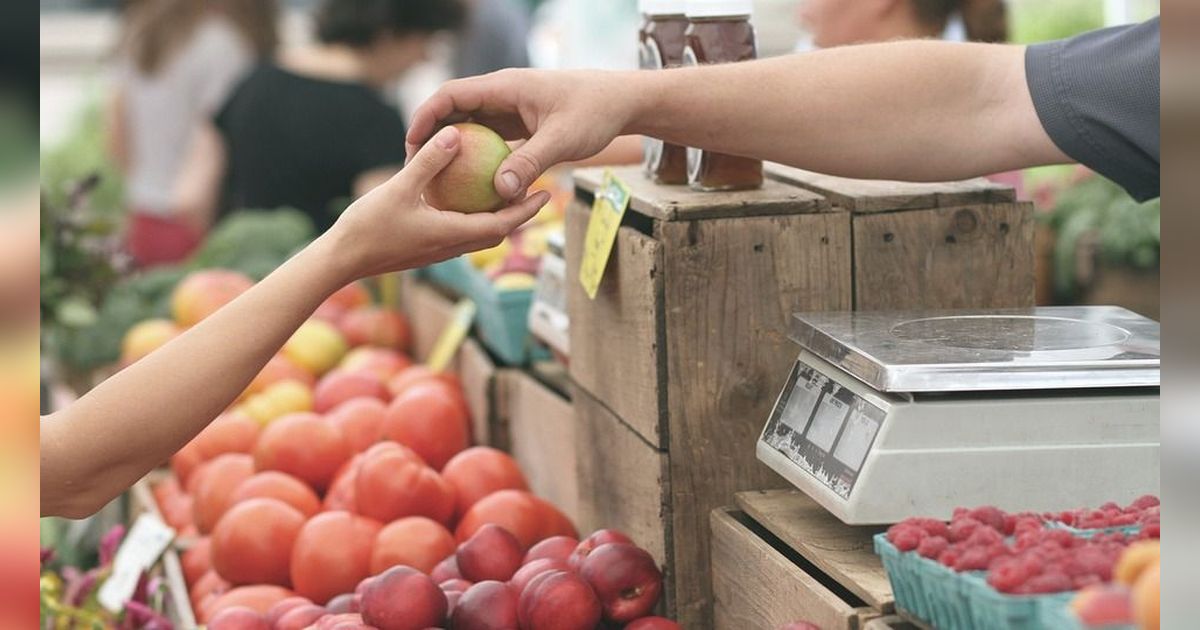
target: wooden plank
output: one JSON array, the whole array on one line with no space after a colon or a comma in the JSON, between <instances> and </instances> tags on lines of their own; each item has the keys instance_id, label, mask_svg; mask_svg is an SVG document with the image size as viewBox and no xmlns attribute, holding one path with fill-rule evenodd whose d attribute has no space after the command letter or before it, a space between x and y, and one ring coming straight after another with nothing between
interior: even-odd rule
<instances>
[{"instance_id":1,"label":"wooden plank","mask_svg":"<svg viewBox=\"0 0 1200 630\"><path fill-rule=\"evenodd\" d=\"M726 503L735 491L788 485L755 458L756 440L797 351L788 336L794 311L848 310L851 299L849 213L835 213L660 223L656 225L664 250L669 441L676 569L679 575L679 610L683 627L699 627L712 617L708 580L701 578L709 568L708 521L710 511Z\"/></svg>"},{"instance_id":2,"label":"wooden plank","mask_svg":"<svg viewBox=\"0 0 1200 630\"><path fill-rule=\"evenodd\" d=\"M669 494L668 455L656 449L625 424L599 401L581 388L574 387L572 394L575 412L575 451L578 479L578 527L581 534L602 528L615 528L626 533L640 546L646 549L663 566L668 614L673 614L674 579L668 499ZM701 580L701 575L680 574L690 581ZM699 627L685 623L683 627Z\"/></svg>"},{"instance_id":3,"label":"wooden plank","mask_svg":"<svg viewBox=\"0 0 1200 630\"><path fill-rule=\"evenodd\" d=\"M636 212L658 220L670 221L825 212L831 209L829 201L819 195L797 187L771 179L765 179L762 187L755 190L720 192L698 192L686 186L665 186L657 184L645 177L638 166L611 168L614 173L630 188L631 196L630 208ZM577 169L574 173L576 186L591 194L602 185L604 168Z\"/></svg>"},{"instance_id":4,"label":"wooden plank","mask_svg":"<svg viewBox=\"0 0 1200 630\"><path fill-rule=\"evenodd\" d=\"M490 357L475 339L466 339L452 362L451 368L457 372L463 385L463 391L471 417L473 443L494 446L502 449L507 447L508 434L501 422L495 407L495 395L497 368Z\"/></svg>"},{"instance_id":5,"label":"wooden plank","mask_svg":"<svg viewBox=\"0 0 1200 630\"><path fill-rule=\"evenodd\" d=\"M890 584L879 558L874 552L872 537L885 529L881 527L863 527L846 525L802 492L795 490L768 490L736 493L735 498L738 507L807 560L876 609L888 614L894 610L894 600Z\"/></svg>"},{"instance_id":6,"label":"wooden plank","mask_svg":"<svg viewBox=\"0 0 1200 630\"><path fill-rule=\"evenodd\" d=\"M992 308L1033 306L1034 300L1033 207L1028 203L1005 203L989 205L942 208L917 211L853 216L855 309L862 310Z\"/></svg>"},{"instance_id":7,"label":"wooden plank","mask_svg":"<svg viewBox=\"0 0 1200 630\"><path fill-rule=\"evenodd\" d=\"M852 630L858 626L857 610L749 528L744 513L727 508L714 510L710 516L712 535L712 578L714 602L713 627L717 630L773 630L793 621L808 621L825 630Z\"/></svg>"},{"instance_id":8,"label":"wooden plank","mask_svg":"<svg viewBox=\"0 0 1200 630\"><path fill-rule=\"evenodd\" d=\"M987 203L1015 201L1015 191L1010 187L979 178L969 180L933 183L854 179L823 174L774 163L766 163L764 167L767 177L812 191L828 198L831 203L854 213L869 213Z\"/></svg>"},{"instance_id":9,"label":"wooden plank","mask_svg":"<svg viewBox=\"0 0 1200 630\"><path fill-rule=\"evenodd\" d=\"M570 402L529 375L521 372L514 372L508 380L506 414L509 438L509 450L525 474L531 491L553 503L573 519L578 519L578 481L575 448L575 430L574 409Z\"/></svg>"},{"instance_id":10,"label":"wooden plank","mask_svg":"<svg viewBox=\"0 0 1200 630\"><path fill-rule=\"evenodd\" d=\"M578 280L579 269L590 208L577 200L568 207L566 231L567 291L571 349L570 372L573 381L603 401L656 449L666 447L663 417L665 387L663 377L662 247L657 241L628 227L621 228L595 300L589 299Z\"/></svg>"}]
</instances>

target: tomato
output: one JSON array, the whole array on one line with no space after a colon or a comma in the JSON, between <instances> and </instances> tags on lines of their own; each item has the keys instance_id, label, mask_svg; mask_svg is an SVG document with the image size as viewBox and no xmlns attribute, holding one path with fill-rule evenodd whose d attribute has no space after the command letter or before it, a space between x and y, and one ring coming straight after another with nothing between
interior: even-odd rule
<instances>
[{"instance_id":1,"label":"tomato","mask_svg":"<svg viewBox=\"0 0 1200 630\"><path fill-rule=\"evenodd\" d=\"M326 488L339 468L350 456L350 449L339 431L316 414L308 413L296 413L287 415L274 421L263 430L254 451L254 461L258 471L278 470L292 475L307 483L319 492Z\"/></svg>"},{"instance_id":2,"label":"tomato","mask_svg":"<svg viewBox=\"0 0 1200 630\"><path fill-rule=\"evenodd\" d=\"M200 537L180 555L180 561L186 584L193 585L212 568L211 557L211 537Z\"/></svg>"},{"instance_id":3,"label":"tomato","mask_svg":"<svg viewBox=\"0 0 1200 630\"><path fill-rule=\"evenodd\" d=\"M271 584L287 586L290 579L289 564L293 543L305 521L305 515L282 501L271 498L252 498L232 506L218 522L212 534L212 567L225 579L233 584Z\"/></svg>"},{"instance_id":4,"label":"tomato","mask_svg":"<svg viewBox=\"0 0 1200 630\"><path fill-rule=\"evenodd\" d=\"M404 354L397 351L385 348L366 346L362 346L350 351L339 364L339 368L348 372L366 373L374 375L385 383L401 371L411 366L412 362L410 358Z\"/></svg>"},{"instance_id":5,"label":"tomato","mask_svg":"<svg viewBox=\"0 0 1200 630\"><path fill-rule=\"evenodd\" d=\"M426 516L445 525L454 517L455 501L453 489L437 472L408 456L398 449L373 449L366 453L356 475L355 495L358 499L357 506L360 514L385 522L408 516Z\"/></svg>"},{"instance_id":6,"label":"tomato","mask_svg":"<svg viewBox=\"0 0 1200 630\"><path fill-rule=\"evenodd\" d=\"M192 497L181 492L177 496L167 497L167 501L159 506L164 520L168 525L177 530L182 530L194 524L194 501Z\"/></svg>"},{"instance_id":7,"label":"tomato","mask_svg":"<svg viewBox=\"0 0 1200 630\"><path fill-rule=\"evenodd\" d=\"M418 516L399 519L383 527L376 538L371 557L370 570L372 574L378 574L396 565L405 565L427 574L431 572L436 565L455 551L457 544L452 534L441 524L428 518Z\"/></svg>"},{"instance_id":8,"label":"tomato","mask_svg":"<svg viewBox=\"0 0 1200 630\"><path fill-rule=\"evenodd\" d=\"M240 606L244 606L264 615L278 602L295 595L290 589L274 585L258 584L233 588L221 595L207 607L202 607L200 616L197 620L204 623L225 609Z\"/></svg>"},{"instance_id":9,"label":"tomato","mask_svg":"<svg viewBox=\"0 0 1200 630\"><path fill-rule=\"evenodd\" d=\"M160 510L165 503L184 494L183 489L177 477L173 476L169 476L152 486L152 493Z\"/></svg>"},{"instance_id":10,"label":"tomato","mask_svg":"<svg viewBox=\"0 0 1200 630\"><path fill-rule=\"evenodd\" d=\"M277 354L269 360L244 390L239 399L243 400L255 394L261 393L274 384L288 380L300 382L310 389L314 386L316 381L315 376L282 354Z\"/></svg>"},{"instance_id":11,"label":"tomato","mask_svg":"<svg viewBox=\"0 0 1200 630\"><path fill-rule=\"evenodd\" d=\"M370 575L370 557L375 538L382 527L380 522L343 511L333 511L318 514L305 523L295 541L291 558L291 580L297 593L321 605L336 595L352 592L359 582Z\"/></svg>"},{"instance_id":12,"label":"tomato","mask_svg":"<svg viewBox=\"0 0 1200 630\"><path fill-rule=\"evenodd\" d=\"M367 306L349 310L338 320L338 328L351 346L377 346L400 350L406 350L409 346L411 339L410 325L404 315L397 311L380 307Z\"/></svg>"},{"instance_id":13,"label":"tomato","mask_svg":"<svg viewBox=\"0 0 1200 630\"><path fill-rule=\"evenodd\" d=\"M234 504L253 498L272 498L280 500L297 510L307 518L320 511L321 503L316 493L302 481L290 475L277 471L264 471L253 475L237 487L232 498Z\"/></svg>"},{"instance_id":14,"label":"tomato","mask_svg":"<svg viewBox=\"0 0 1200 630\"><path fill-rule=\"evenodd\" d=\"M191 587L189 591L189 598L194 608L199 608L199 604L206 596L222 594L231 588L231 585L217 574L214 570L210 569L199 578Z\"/></svg>"},{"instance_id":15,"label":"tomato","mask_svg":"<svg viewBox=\"0 0 1200 630\"><path fill-rule=\"evenodd\" d=\"M430 382L414 384L394 399L388 408L383 427L384 437L409 447L424 459L434 469L439 470L457 453L468 447L470 438L470 428L469 417L462 405L447 390L444 384Z\"/></svg>"},{"instance_id":16,"label":"tomato","mask_svg":"<svg viewBox=\"0 0 1200 630\"><path fill-rule=\"evenodd\" d=\"M218 417L196 436L193 441L202 458L207 460L226 453L251 453L258 436L260 425L250 417L238 412L228 412Z\"/></svg>"},{"instance_id":17,"label":"tomato","mask_svg":"<svg viewBox=\"0 0 1200 630\"><path fill-rule=\"evenodd\" d=\"M251 456L243 454L223 454L207 463L195 491L194 511L197 528L203 534L210 533L218 520L231 504L234 490L243 482L254 474L254 462Z\"/></svg>"},{"instance_id":18,"label":"tomato","mask_svg":"<svg viewBox=\"0 0 1200 630\"><path fill-rule=\"evenodd\" d=\"M336 306L344 310L348 310L368 305L371 303L371 295L364 285L358 282L353 282L335 291L322 303L325 304Z\"/></svg>"},{"instance_id":19,"label":"tomato","mask_svg":"<svg viewBox=\"0 0 1200 630\"><path fill-rule=\"evenodd\" d=\"M441 474L454 489L457 499L457 514L462 515L477 501L496 491L505 489L528 490L528 484L516 461L506 453L490 447L481 446L469 448L454 456L444 467Z\"/></svg>"},{"instance_id":20,"label":"tomato","mask_svg":"<svg viewBox=\"0 0 1200 630\"><path fill-rule=\"evenodd\" d=\"M358 398L343 403L325 416L326 421L339 429L353 452L363 452L382 438L383 423L387 407L385 403L375 398Z\"/></svg>"},{"instance_id":21,"label":"tomato","mask_svg":"<svg viewBox=\"0 0 1200 630\"><path fill-rule=\"evenodd\" d=\"M352 512L357 512L357 505L355 495L355 490L358 468L361 463L363 455L358 453L342 467L336 474L322 502L322 509L326 511L342 510Z\"/></svg>"},{"instance_id":22,"label":"tomato","mask_svg":"<svg viewBox=\"0 0 1200 630\"><path fill-rule=\"evenodd\" d=\"M193 473L204 463L204 459L201 455L199 449L193 442L189 442L172 455L170 459L170 466L175 475L184 486L186 487Z\"/></svg>"},{"instance_id":23,"label":"tomato","mask_svg":"<svg viewBox=\"0 0 1200 630\"><path fill-rule=\"evenodd\" d=\"M339 369L327 373L318 383L314 391L314 410L319 413L327 413L348 401L360 398L372 398L382 401L390 400L390 396L381 379L371 373L343 371Z\"/></svg>"},{"instance_id":24,"label":"tomato","mask_svg":"<svg viewBox=\"0 0 1200 630\"><path fill-rule=\"evenodd\" d=\"M525 550L547 537L555 535L566 535L575 536L574 528L565 517L547 502L525 491L517 490L499 490L478 501L463 515L456 529L456 537L460 543L467 540L483 525L493 523L506 529L515 536Z\"/></svg>"},{"instance_id":25,"label":"tomato","mask_svg":"<svg viewBox=\"0 0 1200 630\"><path fill-rule=\"evenodd\" d=\"M462 396L462 386L458 376L450 372L434 372L424 365L414 365L400 371L386 383L393 398L398 396L415 384L432 380L441 382L448 386L450 391Z\"/></svg>"}]
</instances>

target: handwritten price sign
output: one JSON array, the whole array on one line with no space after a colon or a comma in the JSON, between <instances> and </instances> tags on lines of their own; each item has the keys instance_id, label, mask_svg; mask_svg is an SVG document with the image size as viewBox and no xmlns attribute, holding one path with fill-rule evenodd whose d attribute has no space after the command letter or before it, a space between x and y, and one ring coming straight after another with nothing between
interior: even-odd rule
<instances>
[{"instance_id":1,"label":"handwritten price sign","mask_svg":"<svg viewBox=\"0 0 1200 630\"><path fill-rule=\"evenodd\" d=\"M628 187L610 171L605 171L602 187L596 192L584 242L584 247L579 276L580 281L590 299L594 299L601 281L624 214L629 204L630 194Z\"/></svg>"}]
</instances>

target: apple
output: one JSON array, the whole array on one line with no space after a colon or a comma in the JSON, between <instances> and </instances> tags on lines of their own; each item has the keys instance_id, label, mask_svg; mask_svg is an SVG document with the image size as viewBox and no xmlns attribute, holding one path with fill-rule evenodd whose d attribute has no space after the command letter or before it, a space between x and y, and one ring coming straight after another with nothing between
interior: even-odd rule
<instances>
[{"instance_id":1,"label":"apple","mask_svg":"<svg viewBox=\"0 0 1200 630\"><path fill-rule=\"evenodd\" d=\"M242 606L235 606L221 611L208 622L206 626L209 630L271 630L264 615L250 608Z\"/></svg>"},{"instance_id":2,"label":"apple","mask_svg":"<svg viewBox=\"0 0 1200 630\"><path fill-rule=\"evenodd\" d=\"M431 571L430 576L434 581L440 584L452 579L460 579L463 577L459 569L455 555L451 555L442 561Z\"/></svg>"},{"instance_id":3,"label":"apple","mask_svg":"<svg viewBox=\"0 0 1200 630\"><path fill-rule=\"evenodd\" d=\"M312 601L302 597L296 596L287 598L276 603L269 609L266 615L266 619L269 627L274 628L285 614L295 608L306 605L312 605Z\"/></svg>"},{"instance_id":4,"label":"apple","mask_svg":"<svg viewBox=\"0 0 1200 630\"><path fill-rule=\"evenodd\" d=\"M464 579L458 578L453 578L439 583L439 586L444 592L449 591L462 591L464 592L472 586L472 583Z\"/></svg>"},{"instance_id":5,"label":"apple","mask_svg":"<svg viewBox=\"0 0 1200 630\"><path fill-rule=\"evenodd\" d=\"M557 570L566 571L570 570L565 560L554 558L540 558L524 565L513 575L509 582L515 593L520 594L533 579L545 572Z\"/></svg>"},{"instance_id":6,"label":"apple","mask_svg":"<svg viewBox=\"0 0 1200 630\"><path fill-rule=\"evenodd\" d=\"M521 628L525 630L592 630L601 620L601 604L591 587L581 578L573 573L561 571L550 571L540 575L530 582L518 600L518 613Z\"/></svg>"},{"instance_id":7,"label":"apple","mask_svg":"<svg viewBox=\"0 0 1200 630\"><path fill-rule=\"evenodd\" d=\"M532 546L526 554L522 563L527 564L539 559L557 559L566 562L579 543L578 539L568 536L554 536L543 540Z\"/></svg>"},{"instance_id":8,"label":"apple","mask_svg":"<svg viewBox=\"0 0 1200 630\"><path fill-rule=\"evenodd\" d=\"M605 619L617 622L628 622L648 614L655 608L662 590L662 575L654 559L648 552L633 545L624 543L606 543L595 548L583 561L579 574L594 590L601 602Z\"/></svg>"},{"instance_id":9,"label":"apple","mask_svg":"<svg viewBox=\"0 0 1200 630\"><path fill-rule=\"evenodd\" d=\"M508 630L518 627L517 597L508 585L497 581L483 581L472 586L461 595L451 618L451 625L456 630Z\"/></svg>"},{"instance_id":10,"label":"apple","mask_svg":"<svg viewBox=\"0 0 1200 630\"><path fill-rule=\"evenodd\" d=\"M458 130L460 147L457 154L445 168L432 178L424 193L425 200L434 207L443 210L471 213L493 211L503 206L506 202L495 190L493 182L498 169L511 151L502 137L494 131L478 123L459 123L452 126Z\"/></svg>"},{"instance_id":11,"label":"apple","mask_svg":"<svg viewBox=\"0 0 1200 630\"><path fill-rule=\"evenodd\" d=\"M375 577L364 589L360 606L362 618L365 623L381 630L418 630L438 625L445 619L448 604L446 596L428 576L410 567L396 566Z\"/></svg>"},{"instance_id":12,"label":"apple","mask_svg":"<svg viewBox=\"0 0 1200 630\"><path fill-rule=\"evenodd\" d=\"M281 616L278 621L273 627L274 630L302 630L313 624L319 619L329 613L324 607L313 604L302 604L291 609Z\"/></svg>"},{"instance_id":13,"label":"apple","mask_svg":"<svg viewBox=\"0 0 1200 630\"><path fill-rule=\"evenodd\" d=\"M479 582L487 580L506 581L511 578L520 566L523 555L522 547L516 538L507 530L495 524L486 524L459 546L455 554L458 566L464 578L473 582Z\"/></svg>"},{"instance_id":14,"label":"apple","mask_svg":"<svg viewBox=\"0 0 1200 630\"><path fill-rule=\"evenodd\" d=\"M332 614L356 613L357 611L354 601L354 593L344 593L329 600L326 604L327 610Z\"/></svg>"},{"instance_id":15,"label":"apple","mask_svg":"<svg viewBox=\"0 0 1200 630\"><path fill-rule=\"evenodd\" d=\"M609 543L620 543L633 544L632 540L625 534L615 529L602 529L594 532L579 543L568 559L568 564L574 572L580 569L585 558L598 546Z\"/></svg>"}]
</instances>

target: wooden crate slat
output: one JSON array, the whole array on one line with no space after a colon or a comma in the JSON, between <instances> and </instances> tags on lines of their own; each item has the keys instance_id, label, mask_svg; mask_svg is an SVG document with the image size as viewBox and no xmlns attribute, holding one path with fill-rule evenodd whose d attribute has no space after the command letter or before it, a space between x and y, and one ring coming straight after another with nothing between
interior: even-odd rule
<instances>
[{"instance_id":1,"label":"wooden crate slat","mask_svg":"<svg viewBox=\"0 0 1200 630\"><path fill-rule=\"evenodd\" d=\"M1032 306L1034 298L1033 218L1032 205L1027 203L1006 203L854 216L855 308L859 310L994 308Z\"/></svg>"},{"instance_id":2,"label":"wooden crate slat","mask_svg":"<svg viewBox=\"0 0 1200 630\"><path fill-rule=\"evenodd\" d=\"M734 495L737 505L757 522L814 565L864 600L868 604L884 613L894 611L894 601L890 583L879 558L874 552L872 536L885 528L846 525L802 492L795 490L744 491Z\"/></svg>"},{"instance_id":3,"label":"wooden crate slat","mask_svg":"<svg viewBox=\"0 0 1200 630\"><path fill-rule=\"evenodd\" d=\"M734 491L787 485L754 456L757 438L797 351L787 336L794 311L846 310L851 305L849 215L843 212L818 214L659 223L656 227L664 249L665 284L668 412L670 416L669 442L676 568L679 576L703 576L708 569L708 518L711 510L727 503ZM696 611L703 620L709 607L708 580L688 578L679 582L679 604L682 615Z\"/></svg>"},{"instance_id":4,"label":"wooden crate slat","mask_svg":"<svg viewBox=\"0 0 1200 630\"><path fill-rule=\"evenodd\" d=\"M583 244L590 208L576 200L568 208L566 257L571 349L570 373L573 381L604 401L642 436L657 448L666 447L663 407L662 338L662 247L659 242L628 227L621 227L595 300L589 299L578 280Z\"/></svg>"},{"instance_id":5,"label":"wooden crate slat","mask_svg":"<svg viewBox=\"0 0 1200 630\"><path fill-rule=\"evenodd\" d=\"M667 454L654 448L626 425L599 401L581 388L575 387L572 393L576 420L575 446L579 484L578 509L579 514L578 525L581 535L599 528L614 528L622 530L666 568L664 579L669 611L674 595L670 570L672 563L670 543L672 533L668 511L669 482L667 475ZM688 580L699 580L702 576L690 575Z\"/></svg>"},{"instance_id":6,"label":"wooden crate slat","mask_svg":"<svg viewBox=\"0 0 1200 630\"><path fill-rule=\"evenodd\" d=\"M831 203L854 213L869 213L931 208L958 205L1015 201L1015 191L1010 187L994 183L982 178L960 181L929 183L855 179L823 174L774 163L767 163L764 168L769 178L801 187L827 197Z\"/></svg>"},{"instance_id":7,"label":"wooden crate slat","mask_svg":"<svg viewBox=\"0 0 1200 630\"><path fill-rule=\"evenodd\" d=\"M516 372L508 379L506 413L510 439L510 452L525 474L532 492L550 501L571 518L578 519L578 484L575 448L575 432L574 409L572 403L525 373Z\"/></svg>"},{"instance_id":8,"label":"wooden crate slat","mask_svg":"<svg viewBox=\"0 0 1200 630\"><path fill-rule=\"evenodd\" d=\"M458 373L471 417L472 435L475 443L494 446L503 449L508 449L508 431L498 417L493 406L497 368L486 352L475 339L466 339L461 347L456 357L454 367Z\"/></svg>"},{"instance_id":9,"label":"wooden crate slat","mask_svg":"<svg viewBox=\"0 0 1200 630\"><path fill-rule=\"evenodd\" d=\"M746 516L729 509L718 509L711 512L712 544L712 576L714 596L713 627L717 630L773 630L787 623L804 620L816 624L824 630L853 630L857 627L858 611L749 529L738 519Z\"/></svg>"},{"instance_id":10,"label":"wooden crate slat","mask_svg":"<svg viewBox=\"0 0 1200 630\"><path fill-rule=\"evenodd\" d=\"M754 190L723 192L705 192L695 191L686 186L663 186L655 184L644 176L639 166L611 168L615 175L629 186L631 194L631 209L646 216L663 221L680 221L719 218L825 212L832 209L827 199L811 192L770 179L765 179L762 188ZM592 193L602 185L604 168L577 169L574 174L577 186Z\"/></svg>"}]
</instances>

